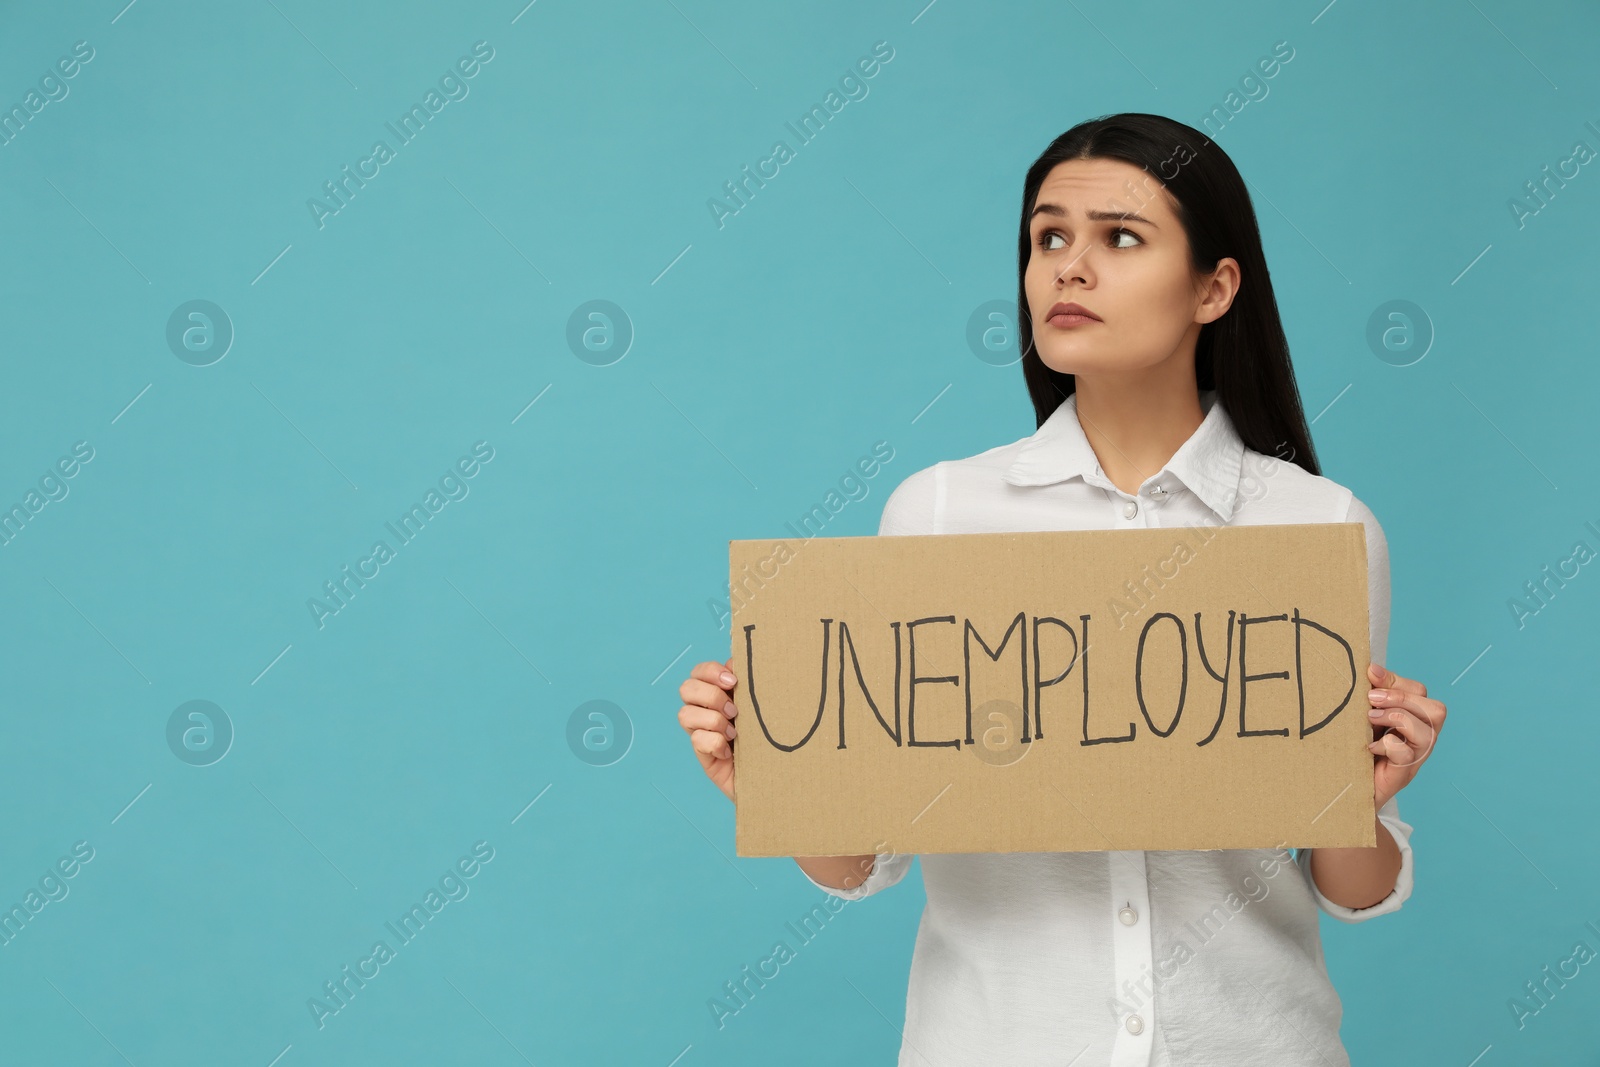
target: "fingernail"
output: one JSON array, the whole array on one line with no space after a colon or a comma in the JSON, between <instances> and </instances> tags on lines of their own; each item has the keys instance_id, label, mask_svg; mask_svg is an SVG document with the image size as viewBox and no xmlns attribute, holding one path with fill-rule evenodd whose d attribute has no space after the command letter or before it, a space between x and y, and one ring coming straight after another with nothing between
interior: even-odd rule
<instances>
[{"instance_id":1,"label":"fingernail","mask_svg":"<svg viewBox=\"0 0 1600 1067\"><path fill-rule=\"evenodd\" d=\"M733 739L737 737L737 730L735 726L730 723L726 732L729 739Z\"/></svg>"},{"instance_id":2,"label":"fingernail","mask_svg":"<svg viewBox=\"0 0 1600 1067\"><path fill-rule=\"evenodd\" d=\"M1377 708L1371 708L1369 711L1369 717L1376 719L1382 718L1386 714L1385 709Z\"/></svg>"},{"instance_id":3,"label":"fingernail","mask_svg":"<svg viewBox=\"0 0 1600 1067\"><path fill-rule=\"evenodd\" d=\"M736 678L730 673L724 671L721 675L721 683L725 686L731 686L736 684Z\"/></svg>"},{"instance_id":4,"label":"fingernail","mask_svg":"<svg viewBox=\"0 0 1600 1067\"><path fill-rule=\"evenodd\" d=\"M1384 700L1388 699L1390 694L1388 690L1380 688L1374 688L1369 691L1369 696L1373 699Z\"/></svg>"},{"instance_id":5,"label":"fingernail","mask_svg":"<svg viewBox=\"0 0 1600 1067\"><path fill-rule=\"evenodd\" d=\"M737 714L737 710L734 704L730 701L724 704L723 712L730 720Z\"/></svg>"}]
</instances>

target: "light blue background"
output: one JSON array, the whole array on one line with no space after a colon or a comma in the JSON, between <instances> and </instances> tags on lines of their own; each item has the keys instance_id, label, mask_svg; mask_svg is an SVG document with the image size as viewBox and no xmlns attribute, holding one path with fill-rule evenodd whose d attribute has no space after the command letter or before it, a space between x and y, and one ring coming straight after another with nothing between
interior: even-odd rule
<instances>
[{"instance_id":1,"label":"light blue background","mask_svg":"<svg viewBox=\"0 0 1600 1067\"><path fill-rule=\"evenodd\" d=\"M881 439L895 456L826 533L872 534L888 491L913 470L1027 436L1034 422L1018 368L979 360L964 338L974 308L1015 294L1015 229L1023 171L1054 135L1094 114L1140 109L1197 125L1281 39L1296 55L1216 136L1250 182L1324 472L1355 489L1385 524L1393 558L1391 665L1449 704L1450 728L1401 804L1416 833L1417 893L1398 915L1323 930L1356 1064L1595 1063L1600 975L1592 964L1519 1032L1506 1003L1599 923L1592 657L1600 579L1584 569L1520 630L1506 604L1581 539L1598 549L1593 312L1600 175L1591 163L1520 229L1507 202L1600 125L1595 9L1574 3L1109 5L564 3L322 5L296 0L226 4L0 4L0 105L10 108L80 39L95 56L0 154L5 340L0 500L8 508L81 439L95 456L0 554L6 700L0 720L0 902L9 907L81 839L95 857L0 953L0 1059L9 1064L744 1063L893 1062L921 896L920 876L842 912L721 1030L706 1004L822 897L787 860L734 858L733 807L702 776L676 720L678 684L692 663L729 655L712 603L726 592L728 539L780 536ZM456 900L320 1030L306 1005L480 839L496 852ZM305 605L481 439L495 458L321 630ZM480 39L495 58L323 228L305 206ZM706 205L881 40L895 55L822 133L719 230ZM196 368L167 348L168 316L194 298L221 305L237 333L225 359ZM237 734L220 763L188 766L167 747L168 716L194 698L220 704ZM1389 299L1414 300L1437 332L1425 359L1396 367L1367 347L1368 316ZM580 762L566 741L573 709L598 698L623 708L635 733L626 757L604 768ZM568 318L596 298L620 305L636 333L625 359L595 367L567 345Z\"/></svg>"}]
</instances>

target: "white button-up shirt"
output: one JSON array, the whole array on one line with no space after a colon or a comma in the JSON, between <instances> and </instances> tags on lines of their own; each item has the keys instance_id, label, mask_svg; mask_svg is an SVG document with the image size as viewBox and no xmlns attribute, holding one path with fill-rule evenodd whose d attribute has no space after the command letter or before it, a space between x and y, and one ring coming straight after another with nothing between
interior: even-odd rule
<instances>
[{"instance_id":1,"label":"white button-up shirt","mask_svg":"<svg viewBox=\"0 0 1600 1067\"><path fill-rule=\"evenodd\" d=\"M936 854L921 857L926 897L910 969L900 1067L1075 1065L1079 1067L1348 1067L1339 1033L1342 1005L1327 973L1320 938L1318 911L1355 923L1399 909L1413 889L1411 832L1391 798L1377 816L1396 839L1404 862L1393 891L1372 907L1355 910L1328 901L1310 877L1310 850L1284 849ZM1343 485L1244 446L1213 390L1201 393L1204 422L1166 464L1129 495L1107 480L1078 420L1074 393L1030 436L968 458L937 463L905 478L885 504L879 535L1106 529L1360 521L1367 531L1372 662L1384 663L1390 611L1389 562L1384 532L1372 512ZM856 901L902 881L914 856L879 854L869 879L850 891L814 883L834 896Z\"/></svg>"}]
</instances>

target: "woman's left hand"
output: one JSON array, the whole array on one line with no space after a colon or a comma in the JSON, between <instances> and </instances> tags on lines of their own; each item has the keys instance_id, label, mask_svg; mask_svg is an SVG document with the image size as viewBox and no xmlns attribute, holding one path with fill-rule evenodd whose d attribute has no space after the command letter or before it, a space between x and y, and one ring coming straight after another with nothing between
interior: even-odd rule
<instances>
[{"instance_id":1,"label":"woman's left hand","mask_svg":"<svg viewBox=\"0 0 1600 1067\"><path fill-rule=\"evenodd\" d=\"M1425 684L1399 676L1377 664L1369 664L1371 714L1369 720L1373 727L1374 741L1367 747L1376 757L1374 773L1374 798L1379 808L1408 784L1431 753L1446 717L1446 707L1442 702L1427 697Z\"/></svg>"}]
</instances>

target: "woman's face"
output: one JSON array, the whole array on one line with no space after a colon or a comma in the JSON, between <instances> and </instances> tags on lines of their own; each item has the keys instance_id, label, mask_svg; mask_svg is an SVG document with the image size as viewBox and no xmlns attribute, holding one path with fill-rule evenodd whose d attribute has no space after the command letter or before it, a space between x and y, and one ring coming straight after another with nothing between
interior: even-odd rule
<instances>
[{"instance_id":1,"label":"woman's face","mask_svg":"<svg viewBox=\"0 0 1600 1067\"><path fill-rule=\"evenodd\" d=\"M1081 158L1056 165L1041 184L1030 223L1031 255L1024 275L1035 346L1046 367L1064 373L1091 375L1146 370L1177 356L1191 360L1201 326L1225 313L1237 287L1237 261L1225 258L1211 275L1196 277L1191 270L1189 244L1163 185L1146 170L1121 161ZM1077 303L1099 318L1086 321L1051 316L1051 308L1058 303Z\"/></svg>"}]
</instances>

